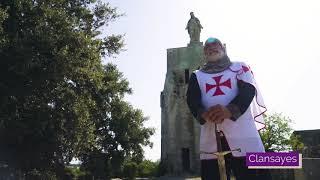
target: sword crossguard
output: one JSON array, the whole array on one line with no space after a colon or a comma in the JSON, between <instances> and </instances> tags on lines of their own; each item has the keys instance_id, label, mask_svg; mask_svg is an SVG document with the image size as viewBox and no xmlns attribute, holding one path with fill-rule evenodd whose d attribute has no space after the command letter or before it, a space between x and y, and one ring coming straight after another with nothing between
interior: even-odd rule
<instances>
[{"instance_id":1,"label":"sword crossguard","mask_svg":"<svg viewBox=\"0 0 320 180\"><path fill-rule=\"evenodd\" d=\"M223 155L223 156L230 153L234 152L238 151L236 152L241 152L241 149L239 148L231 150L228 151L216 152L208 152L202 151L199 153L204 154L213 154L218 156L221 155L219 156Z\"/></svg>"},{"instance_id":2,"label":"sword crossguard","mask_svg":"<svg viewBox=\"0 0 320 180\"><path fill-rule=\"evenodd\" d=\"M219 168L220 180L227 180L227 173L226 168L225 157L224 157L225 155L233 152L234 151L242 152L241 151L241 149L239 148L231 150L228 151L216 152L205 152L201 151L200 153L207 154L212 154L217 156L218 164Z\"/></svg>"}]
</instances>

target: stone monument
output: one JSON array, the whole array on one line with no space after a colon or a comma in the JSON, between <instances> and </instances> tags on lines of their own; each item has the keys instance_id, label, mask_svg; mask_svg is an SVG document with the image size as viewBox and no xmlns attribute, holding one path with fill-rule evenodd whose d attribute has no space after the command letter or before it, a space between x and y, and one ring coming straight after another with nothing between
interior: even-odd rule
<instances>
[{"instance_id":1,"label":"stone monument","mask_svg":"<svg viewBox=\"0 0 320 180\"><path fill-rule=\"evenodd\" d=\"M200 37L200 31L202 27L199 20L194 17L193 13L191 13L191 18L188 23L187 27L190 37L190 42L187 47L173 48L167 49L167 72L163 91L161 93L161 165L166 175L171 175L175 176L186 175L199 174L200 170L199 149L199 139L200 125L193 117L188 108L186 101L186 94L189 78L192 72L200 67L200 65L204 63L203 52L203 43L199 41Z\"/></svg>"}]
</instances>

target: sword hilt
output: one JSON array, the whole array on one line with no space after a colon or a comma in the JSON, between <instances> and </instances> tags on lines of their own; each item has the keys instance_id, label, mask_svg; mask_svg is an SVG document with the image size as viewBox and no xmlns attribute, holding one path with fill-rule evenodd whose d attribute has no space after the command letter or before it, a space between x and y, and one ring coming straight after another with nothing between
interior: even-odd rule
<instances>
[{"instance_id":1,"label":"sword hilt","mask_svg":"<svg viewBox=\"0 0 320 180\"><path fill-rule=\"evenodd\" d=\"M226 168L225 159L224 155L228 154L234 151L242 152L241 151L241 149L239 148L231 150L228 151L216 152L208 152L200 151L200 153L207 154L212 154L217 156L217 159L219 168L220 180L227 180L227 175Z\"/></svg>"}]
</instances>

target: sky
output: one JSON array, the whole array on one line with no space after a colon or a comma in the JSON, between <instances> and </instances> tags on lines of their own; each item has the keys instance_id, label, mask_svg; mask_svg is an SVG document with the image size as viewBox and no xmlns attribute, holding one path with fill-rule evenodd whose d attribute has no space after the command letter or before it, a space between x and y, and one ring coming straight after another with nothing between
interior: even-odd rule
<instances>
[{"instance_id":1,"label":"sky","mask_svg":"<svg viewBox=\"0 0 320 180\"><path fill-rule=\"evenodd\" d=\"M152 127L156 130L151 139L154 145L152 149L144 147L146 159L155 160L160 159L161 147L161 123L160 92L163 91L166 72L166 50L170 48L185 47L189 42L189 36L185 28L190 16L191 10L200 21L203 27L199 40L203 42L209 37L217 37L227 45L227 51L231 61L243 61L249 64L254 73L264 99L269 114L276 112L288 117L294 121L293 130L320 129L320 118L316 117L319 110L320 92L318 69L320 65L320 13L318 9L320 3L316 0L216 0L107 0L112 7L117 7L119 13L126 13L103 30L104 35L117 34L125 34L125 50L113 58L105 58L104 63L110 62L116 64L133 89L133 94L124 98L135 107L142 110L145 116L149 116L149 121L145 123L145 127Z\"/></svg>"}]
</instances>

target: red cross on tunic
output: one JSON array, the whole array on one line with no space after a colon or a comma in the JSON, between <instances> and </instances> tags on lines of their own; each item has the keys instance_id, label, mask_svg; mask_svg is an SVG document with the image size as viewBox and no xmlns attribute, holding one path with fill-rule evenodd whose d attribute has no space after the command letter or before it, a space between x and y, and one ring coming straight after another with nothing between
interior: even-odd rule
<instances>
[{"instance_id":1,"label":"red cross on tunic","mask_svg":"<svg viewBox=\"0 0 320 180\"><path fill-rule=\"evenodd\" d=\"M242 69L244 72L245 73L249 71L250 71L253 76L253 73L249 67L242 65Z\"/></svg>"},{"instance_id":2,"label":"red cross on tunic","mask_svg":"<svg viewBox=\"0 0 320 180\"><path fill-rule=\"evenodd\" d=\"M206 93L213 88L216 88L216 90L213 95L213 96L224 95L225 95L223 91L221 90L220 86L225 86L230 88L231 90L231 80L229 79L221 83L220 83L222 75L220 76L212 77L216 83L217 84L211 85L213 84L207 84L206 82Z\"/></svg>"},{"instance_id":3,"label":"red cross on tunic","mask_svg":"<svg viewBox=\"0 0 320 180\"><path fill-rule=\"evenodd\" d=\"M245 73L250 70L249 67L245 66L242 65L242 68Z\"/></svg>"}]
</instances>

